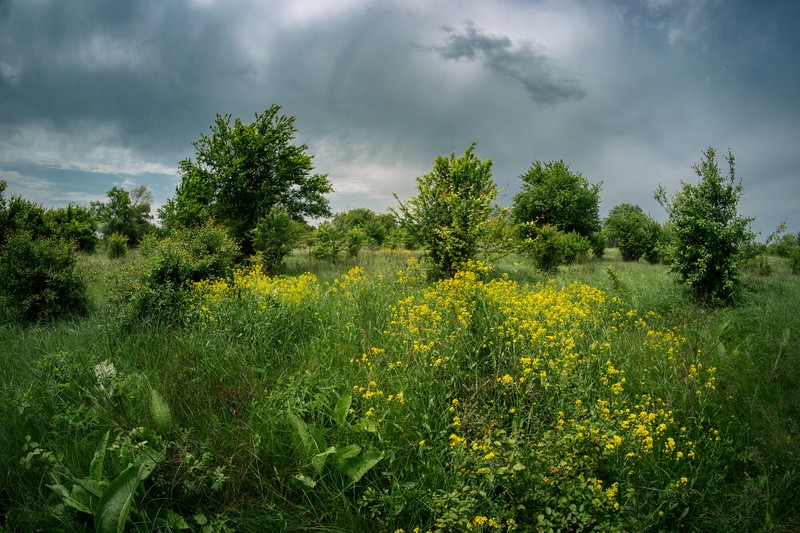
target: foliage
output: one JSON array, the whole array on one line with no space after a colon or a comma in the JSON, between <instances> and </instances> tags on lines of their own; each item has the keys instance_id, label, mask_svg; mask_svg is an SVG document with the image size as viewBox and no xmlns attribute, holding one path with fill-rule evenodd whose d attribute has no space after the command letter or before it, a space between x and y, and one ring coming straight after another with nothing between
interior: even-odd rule
<instances>
[{"instance_id":1,"label":"foliage","mask_svg":"<svg viewBox=\"0 0 800 533\"><path fill-rule=\"evenodd\" d=\"M126 236L130 245L137 246L141 240L153 227L151 221L152 217L150 212L153 199L152 193L143 185L127 191L119 187L114 187L107 192L108 201L104 203L100 202L92 202L91 206L99 223L99 229L104 238L116 233Z\"/></svg>"},{"instance_id":2,"label":"foliage","mask_svg":"<svg viewBox=\"0 0 800 533\"><path fill-rule=\"evenodd\" d=\"M187 284L206 279L214 279L226 276L230 273L239 257L239 248L224 229L208 222L201 226L190 228L175 227L163 238L148 237L142 244L141 251L143 255L142 261L129 267L130 271L126 277L130 280L122 295L123 302L130 308L131 318L174 322L180 320L187 302Z\"/></svg>"},{"instance_id":3,"label":"foliage","mask_svg":"<svg viewBox=\"0 0 800 533\"><path fill-rule=\"evenodd\" d=\"M110 234L106 239L106 252L109 258L114 259L124 257L128 251L128 237L118 233Z\"/></svg>"},{"instance_id":4,"label":"foliage","mask_svg":"<svg viewBox=\"0 0 800 533\"><path fill-rule=\"evenodd\" d=\"M7 236L0 252L0 301L6 317L11 321L32 322L57 318L71 314L82 314L87 311L88 301L86 281L77 267L74 244L56 239L36 238L28 231L17 231Z\"/></svg>"},{"instance_id":5,"label":"foliage","mask_svg":"<svg viewBox=\"0 0 800 533\"><path fill-rule=\"evenodd\" d=\"M574 232L588 238L600 231L601 227L599 216L600 185L591 183L579 173L570 171L569 167L562 160L546 163L537 160L526 173L521 176L522 182L521 190L513 199L513 215L516 222L529 231L533 231L535 226L551 225L565 233ZM533 237L529 232L525 237Z\"/></svg>"},{"instance_id":6,"label":"foliage","mask_svg":"<svg viewBox=\"0 0 800 533\"><path fill-rule=\"evenodd\" d=\"M402 216L402 222L424 247L432 262L437 275L448 277L453 276L459 266L475 256L480 241L485 233L494 200L498 191L492 179L491 160L483 162L474 155L475 142L459 158L453 153L449 157L437 156L432 170L417 179L418 194L405 203L399 202L399 210Z\"/></svg>"},{"instance_id":7,"label":"foliage","mask_svg":"<svg viewBox=\"0 0 800 533\"><path fill-rule=\"evenodd\" d=\"M554 226L547 224L539 226L530 223L524 231L529 235L522 243L522 249L533 261L537 268L545 272L556 272L559 266L586 259L592 245L588 239L574 232L565 233Z\"/></svg>"},{"instance_id":8,"label":"foliage","mask_svg":"<svg viewBox=\"0 0 800 533\"><path fill-rule=\"evenodd\" d=\"M643 211L639 205L624 203L613 207L604 222L604 230L611 245L618 248L624 261L636 261L643 256L657 260L658 255L656 251L659 245L660 225Z\"/></svg>"},{"instance_id":9,"label":"foliage","mask_svg":"<svg viewBox=\"0 0 800 533\"><path fill-rule=\"evenodd\" d=\"M335 227L346 234L353 232L360 237L363 245L367 245L373 248L379 247L385 244L389 236L397 227L397 223L393 215L386 213L378 213L366 208L358 208L341 212L335 214L332 222Z\"/></svg>"},{"instance_id":10,"label":"foliage","mask_svg":"<svg viewBox=\"0 0 800 533\"><path fill-rule=\"evenodd\" d=\"M18 231L25 231L30 233L33 238L50 236L50 232L45 220L45 211L42 206L17 196L13 196L7 201L3 196L6 185L5 181L0 181L0 247L2 247L9 236Z\"/></svg>"},{"instance_id":11,"label":"foliage","mask_svg":"<svg viewBox=\"0 0 800 533\"><path fill-rule=\"evenodd\" d=\"M240 242L244 253L249 255L253 250L253 231L260 220L274 209L281 209L298 222L307 216L315 218L330 215L328 200L323 196L333 190L325 174L312 174L313 168L312 156L306 154L308 146L292 144L296 133L294 117L279 114L281 106L273 105L262 113L256 113L254 122L246 124L237 118L232 124L230 115L217 115L209 136L204 134L193 143L196 153L194 160L188 158L181 161L179 167L181 181L176 190L176 194L160 211L160 216L167 229L177 224L189 226L213 219L229 230L232 236Z\"/></svg>"},{"instance_id":12,"label":"foliage","mask_svg":"<svg viewBox=\"0 0 800 533\"><path fill-rule=\"evenodd\" d=\"M69 203L68 207L50 209L45 212L45 220L52 236L74 242L79 250L89 253L94 253L98 240L96 232L98 222L91 208Z\"/></svg>"},{"instance_id":13,"label":"foliage","mask_svg":"<svg viewBox=\"0 0 800 533\"><path fill-rule=\"evenodd\" d=\"M332 224L328 222L323 222L315 231L313 254L316 258L329 261L337 261L344 247L342 233Z\"/></svg>"},{"instance_id":14,"label":"foliage","mask_svg":"<svg viewBox=\"0 0 800 533\"><path fill-rule=\"evenodd\" d=\"M672 235L668 255L671 267L701 300L712 303L730 303L740 289L740 266L747 257L747 245L755 238L749 224L753 219L740 216L736 207L743 192L741 181L736 181L734 157L729 150L727 157L729 169L727 178L723 176L716 160L715 150L709 147L704 153L700 163L692 166L700 180L698 184L683 183L680 191L669 200L663 187L657 190L656 199L667 209Z\"/></svg>"},{"instance_id":15,"label":"foliage","mask_svg":"<svg viewBox=\"0 0 800 533\"><path fill-rule=\"evenodd\" d=\"M285 210L276 208L271 210L260 219L251 233L253 247L258 255L258 259L268 273L272 274L276 273L284 258L289 255L299 239L301 230L299 223L291 219L290 214Z\"/></svg>"}]
</instances>

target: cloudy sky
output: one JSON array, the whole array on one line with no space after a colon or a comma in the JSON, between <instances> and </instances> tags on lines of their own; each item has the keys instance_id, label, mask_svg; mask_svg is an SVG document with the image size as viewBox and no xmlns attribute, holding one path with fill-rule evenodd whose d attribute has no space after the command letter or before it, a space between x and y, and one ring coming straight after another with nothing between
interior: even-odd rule
<instances>
[{"instance_id":1,"label":"cloudy sky","mask_svg":"<svg viewBox=\"0 0 800 533\"><path fill-rule=\"evenodd\" d=\"M753 226L765 236L786 219L792 232L800 232L800 3L793 0L385 0L79 0L0 0L0 178L8 183L8 191L51 207L102 199L110 187L147 185L159 205L174 195L179 160L194 156L192 142L208 130L218 112L248 121L275 102L296 119L298 143L307 143L318 172L327 173L336 191L329 197L334 211L362 207L382 211L415 193L415 178L430 169L436 154L460 153L476 140L478 157L493 159L495 180L503 190L502 204L510 203L531 163L563 159L571 169L602 185L601 215L621 202L637 203L662 221L666 217L652 196L659 183L672 195L683 181L695 180L691 166L710 145L721 155L731 148L745 188L739 212L757 218Z\"/></svg>"}]
</instances>

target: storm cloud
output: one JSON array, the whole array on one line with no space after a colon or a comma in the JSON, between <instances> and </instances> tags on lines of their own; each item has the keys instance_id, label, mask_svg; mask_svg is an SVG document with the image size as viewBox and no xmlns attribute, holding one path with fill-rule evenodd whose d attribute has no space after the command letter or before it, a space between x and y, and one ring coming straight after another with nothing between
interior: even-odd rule
<instances>
[{"instance_id":1,"label":"storm cloud","mask_svg":"<svg viewBox=\"0 0 800 533\"><path fill-rule=\"evenodd\" d=\"M664 213L651 196L660 183L671 193L694 176L690 168L707 146L733 151L746 190L740 208L765 234L786 218L792 231L800 231L798 205L800 156L795 144L800 135L800 67L795 57L800 42L792 22L798 19L800 7L792 1L645 0L533 0L407 2L354 0L337 1L175 0L170 2L85 0L80 2L0 0L0 179L8 181L8 194L20 194L49 206L100 199L112 186L148 185L158 205L175 194L178 161L193 156L192 142L208 130L218 112L249 120L275 102L296 119L298 141L308 145L318 172L328 173L336 192L330 197L334 210L361 207L384 210L415 192L415 178L430 169L436 154L459 153L476 140L478 157L493 159L494 176L508 204L532 161L562 159L593 182L603 182L601 213L622 202L636 203L663 220Z\"/></svg>"}]
</instances>

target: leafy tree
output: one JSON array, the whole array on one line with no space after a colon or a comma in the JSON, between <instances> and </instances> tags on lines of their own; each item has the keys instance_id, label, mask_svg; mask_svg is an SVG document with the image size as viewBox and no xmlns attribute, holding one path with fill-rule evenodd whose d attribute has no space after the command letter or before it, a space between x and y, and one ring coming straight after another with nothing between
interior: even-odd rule
<instances>
[{"instance_id":1,"label":"leafy tree","mask_svg":"<svg viewBox=\"0 0 800 533\"><path fill-rule=\"evenodd\" d=\"M493 203L498 191L492 179L492 160L482 161L474 155L475 142L459 158L453 153L449 157L437 156L432 170L417 179L418 194L405 203L399 202L402 222L425 248L433 263L437 275L448 277L453 275L459 266L474 256L478 248L478 243L484 235Z\"/></svg>"},{"instance_id":2,"label":"leafy tree","mask_svg":"<svg viewBox=\"0 0 800 533\"><path fill-rule=\"evenodd\" d=\"M334 214L333 225L339 230L347 234L354 232L352 236L346 238L354 242L361 240L361 244L375 247L383 245L389 234L396 228L397 223L393 215L385 213L378 213L366 208L358 208Z\"/></svg>"},{"instance_id":3,"label":"leafy tree","mask_svg":"<svg viewBox=\"0 0 800 533\"><path fill-rule=\"evenodd\" d=\"M91 206L99 222L100 231L104 238L108 238L111 234L118 234L126 236L130 245L135 246L140 242L143 236L153 228L151 221L152 217L150 212L153 199L152 194L145 186L140 186L128 191L118 187L114 187L107 192L108 201L104 203L100 202L93 202Z\"/></svg>"},{"instance_id":4,"label":"leafy tree","mask_svg":"<svg viewBox=\"0 0 800 533\"><path fill-rule=\"evenodd\" d=\"M736 181L734 158L729 149L727 159L729 168L728 177L723 176L717 162L714 149L710 147L704 153L700 163L692 167L700 180L698 184L683 183L680 191L669 200L664 189L660 186L655 196L668 213L672 237L668 252L671 267L693 290L698 297L710 303L729 303L740 288L740 266L747 257L747 245L755 238L749 223L754 219L741 217L737 209L738 202L743 192L742 180Z\"/></svg>"},{"instance_id":5,"label":"leafy tree","mask_svg":"<svg viewBox=\"0 0 800 533\"><path fill-rule=\"evenodd\" d=\"M2 247L6 239L12 234L19 231L28 231L33 238L50 236L49 228L45 221L45 209L40 205L14 195L8 201L3 197L7 185L5 181L0 181L0 247Z\"/></svg>"},{"instance_id":6,"label":"leafy tree","mask_svg":"<svg viewBox=\"0 0 800 533\"><path fill-rule=\"evenodd\" d=\"M279 114L280 106L274 105L262 113L256 113L254 123L246 124L237 118L232 124L230 115L217 116L210 135L203 135L193 143L196 151L195 159L184 159L179 166L181 181L177 188L175 197L167 202L159 214L166 228L177 225L190 226L212 219L229 229L231 235L242 243L243 250L247 255L254 251L252 232L260 220L274 209L284 210L293 219L300 222L307 216L314 218L330 215L329 203L324 195L333 191L326 174L313 174L312 156L306 154L308 146L292 144L296 133L294 117Z\"/></svg>"},{"instance_id":7,"label":"leafy tree","mask_svg":"<svg viewBox=\"0 0 800 533\"><path fill-rule=\"evenodd\" d=\"M260 219L251 233L254 248L266 273L275 274L286 256L290 254L295 245L299 241L301 224L291 219L289 213L281 209L273 209Z\"/></svg>"},{"instance_id":8,"label":"leafy tree","mask_svg":"<svg viewBox=\"0 0 800 533\"><path fill-rule=\"evenodd\" d=\"M67 207L51 209L45 212L46 223L52 235L75 243L79 250L90 253L94 252L98 241L96 231L98 222L91 208L73 204L69 204Z\"/></svg>"},{"instance_id":9,"label":"leafy tree","mask_svg":"<svg viewBox=\"0 0 800 533\"><path fill-rule=\"evenodd\" d=\"M521 225L533 223L537 226L552 225L565 233L574 232L591 239L601 230L599 215L600 185L591 183L579 173L570 171L569 167L562 161L543 163L537 160L527 172L521 176L523 183L520 191L513 199L513 215L515 222ZM520 226L531 230L528 236L533 236L533 226Z\"/></svg>"},{"instance_id":10,"label":"leafy tree","mask_svg":"<svg viewBox=\"0 0 800 533\"><path fill-rule=\"evenodd\" d=\"M652 258L654 253L659 243L660 225L643 211L640 206L627 203L623 203L612 208L604 222L604 230L610 244L617 247L624 261L636 261L645 254Z\"/></svg>"}]
</instances>

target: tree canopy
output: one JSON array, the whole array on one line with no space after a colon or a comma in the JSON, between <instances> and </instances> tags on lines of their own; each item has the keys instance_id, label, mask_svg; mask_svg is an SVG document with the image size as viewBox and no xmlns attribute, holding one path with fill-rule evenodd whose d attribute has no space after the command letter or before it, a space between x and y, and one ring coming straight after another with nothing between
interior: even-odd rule
<instances>
[{"instance_id":1,"label":"tree canopy","mask_svg":"<svg viewBox=\"0 0 800 533\"><path fill-rule=\"evenodd\" d=\"M521 176L523 183L520 192L514 197L513 218L519 224L551 225L566 233L575 232L585 237L590 238L601 229L599 215L600 185L591 183L579 173L570 171L569 167L562 160L546 163L537 160L526 173Z\"/></svg>"},{"instance_id":2,"label":"tree canopy","mask_svg":"<svg viewBox=\"0 0 800 533\"><path fill-rule=\"evenodd\" d=\"M282 209L294 220L301 221L306 217L318 218L330 215L329 201L323 196L333 191L326 174L313 174L313 162L305 144L292 144L296 133L294 117L280 114L280 106L274 105L262 113L256 113L254 122L247 124L238 119L232 120L230 115L218 115L211 129L211 135L203 135L193 143L196 153L195 159L187 158L179 163L181 180L176 190L176 195L164 205L159 214L166 228L175 225L192 226L212 218L229 229L232 236L238 240L246 253L252 252L252 233L259 221L274 209Z\"/></svg>"},{"instance_id":3,"label":"tree canopy","mask_svg":"<svg viewBox=\"0 0 800 533\"><path fill-rule=\"evenodd\" d=\"M143 185L127 191L119 187L114 187L107 192L108 202L92 202L92 208L98 221L101 234L106 238L113 234L120 234L128 238L129 244L134 245L138 244L142 238L152 227L150 210L153 199L152 193Z\"/></svg>"}]
</instances>

